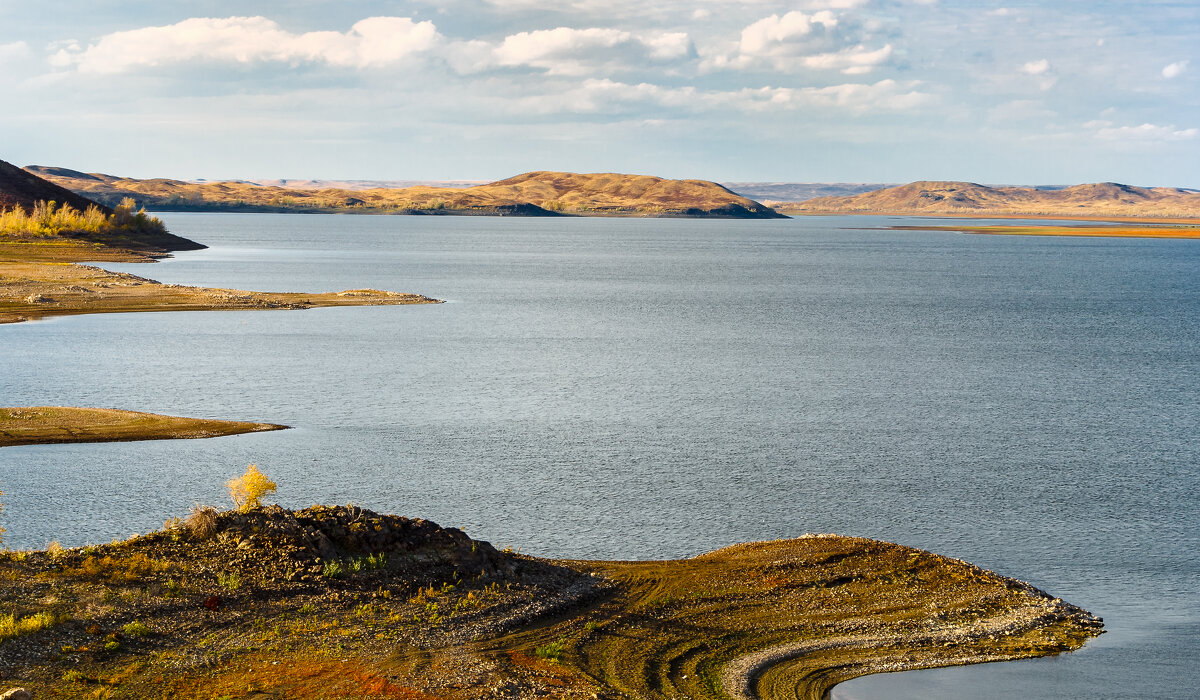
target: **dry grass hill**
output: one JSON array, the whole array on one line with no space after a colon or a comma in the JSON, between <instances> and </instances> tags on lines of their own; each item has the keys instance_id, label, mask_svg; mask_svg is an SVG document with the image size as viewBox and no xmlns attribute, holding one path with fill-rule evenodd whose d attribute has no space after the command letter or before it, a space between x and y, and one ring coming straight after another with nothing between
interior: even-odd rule
<instances>
[{"instance_id":1,"label":"dry grass hill","mask_svg":"<svg viewBox=\"0 0 1200 700\"><path fill-rule=\"evenodd\" d=\"M1020 214L1036 216L1066 216L1144 218L1200 218L1200 191L1166 187L1146 188L1115 183L1082 184L1060 189L1041 189L1026 187L993 187L967 182L918 181L906 185L843 197L824 197L781 206L784 211L799 213L887 213L979 216L987 214Z\"/></svg>"},{"instance_id":2,"label":"dry grass hill","mask_svg":"<svg viewBox=\"0 0 1200 700\"><path fill-rule=\"evenodd\" d=\"M53 201L60 205L68 205L82 212L92 205L98 206L107 214L111 214L112 210L75 193L71 189L61 186L4 161L0 160L0 211L19 207L30 212L38 201Z\"/></svg>"},{"instance_id":3,"label":"dry grass hill","mask_svg":"<svg viewBox=\"0 0 1200 700\"><path fill-rule=\"evenodd\" d=\"M670 180L656 177L620 174L580 174L557 172L533 172L492 183L465 188L420 186L401 188L346 189L266 186L251 182L189 182L165 179L142 180L31 165L27 170L68 189L106 203L132 197L141 205L157 210L296 211L357 211L420 214L549 215L774 218L781 216L772 209L711 182L696 180Z\"/></svg>"}]
</instances>

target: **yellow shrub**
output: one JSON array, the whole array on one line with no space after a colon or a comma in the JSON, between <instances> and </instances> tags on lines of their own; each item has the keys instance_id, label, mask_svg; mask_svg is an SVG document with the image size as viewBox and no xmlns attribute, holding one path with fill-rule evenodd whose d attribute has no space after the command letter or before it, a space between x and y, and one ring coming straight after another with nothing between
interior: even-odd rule
<instances>
[{"instance_id":1,"label":"yellow shrub","mask_svg":"<svg viewBox=\"0 0 1200 700\"><path fill-rule=\"evenodd\" d=\"M240 478L231 479L226 485L234 503L240 511L247 511L261 505L261 498L267 494L275 492L277 487L275 482L271 481L252 463L248 467L244 475Z\"/></svg>"}]
</instances>

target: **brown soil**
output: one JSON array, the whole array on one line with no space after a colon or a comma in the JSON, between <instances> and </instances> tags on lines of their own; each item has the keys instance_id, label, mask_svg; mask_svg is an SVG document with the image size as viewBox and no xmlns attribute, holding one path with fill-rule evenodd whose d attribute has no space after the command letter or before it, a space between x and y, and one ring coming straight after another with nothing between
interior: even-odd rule
<instances>
[{"instance_id":1,"label":"brown soil","mask_svg":"<svg viewBox=\"0 0 1200 700\"><path fill-rule=\"evenodd\" d=\"M0 447L17 445L125 441L157 439L180 439L203 438L286 429L283 425L249 422L187 418L112 409L95 408L38 406L34 407L0 407Z\"/></svg>"},{"instance_id":2,"label":"brown soil","mask_svg":"<svg viewBox=\"0 0 1200 700\"><path fill-rule=\"evenodd\" d=\"M0 606L31 628L0 641L0 687L24 686L40 698L96 697L129 698L485 698L819 698L835 683L866 673L1049 655L1074 649L1101 632L1098 618L1021 582L923 551L871 540L824 535L730 547L690 560L648 562L553 561L499 551L456 530L355 508L316 506L296 513L272 506L243 513L202 511L159 532L97 547L0 554Z\"/></svg>"}]
</instances>

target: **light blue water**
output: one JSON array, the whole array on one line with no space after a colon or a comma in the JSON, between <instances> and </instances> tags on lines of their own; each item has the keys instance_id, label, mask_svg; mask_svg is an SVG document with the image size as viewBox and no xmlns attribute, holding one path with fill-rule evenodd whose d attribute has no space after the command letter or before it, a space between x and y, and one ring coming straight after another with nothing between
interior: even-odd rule
<instances>
[{"instance_id":1,"label":"light blue water","mask_svg":"<svg viewBox=\"0 0 1200 700\"><path fill-rule=\"evenodd\" d=\"M450 301L437 306L324 309L299 312L233 312L94 315L0 327L0 405L84 405L287 423L295 430L208 440L2 448L0 470L9 546L77 545L147 531L198 502L222 504L224 482L253 461L280 484L279 501L288 506L344 501L461 527L474 536L543 556L626 558L682 557L741 541L828 531L868 536L926 548L1024 579L1104 616L1110 633L1064 658L859 679L837 689L837 698L1193 698L1200 683L1200 527L1197 466L1200 462L1200 243L1192 241L1068 239L853 230L894 222L875 218L811 218L773 222L167 214L171 231L213 246L154 265L109 266L168 282L260 289L329 291L366 286L423 293Z\"/></svg>"}]
</instances>

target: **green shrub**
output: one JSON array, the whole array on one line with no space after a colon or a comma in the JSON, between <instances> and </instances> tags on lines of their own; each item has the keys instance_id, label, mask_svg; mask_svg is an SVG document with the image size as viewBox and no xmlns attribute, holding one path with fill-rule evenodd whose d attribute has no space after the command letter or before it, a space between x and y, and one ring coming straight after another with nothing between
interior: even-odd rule
<instances>
[{"instance_id":1,"label":"green shrub","mask_svg":"<svg viewBox=\"0 0 1200 700\"><path fill-rule=\"evenodd\" d=\"M558 662L564 650L563 640L559 640L537 647L534 654L538 657L549 661Z\"/></svg>"}]
</instances>

